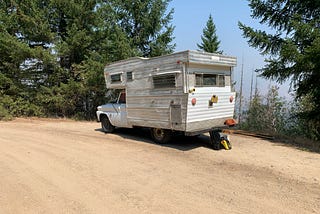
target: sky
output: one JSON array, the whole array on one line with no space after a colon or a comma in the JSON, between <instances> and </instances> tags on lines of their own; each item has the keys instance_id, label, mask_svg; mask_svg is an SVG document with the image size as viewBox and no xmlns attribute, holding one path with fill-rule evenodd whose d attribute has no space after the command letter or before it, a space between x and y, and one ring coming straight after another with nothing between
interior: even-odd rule
<instances>
[{"instance_id":1,"label":"sky","mask_svg":"<svg viewBox=\"0 0 320 214\"><path fill-rule=\"evenodd\" d=\"M172 0L168 9L174 8L172 24L175 26L174 34L176 47L175 51L192 50L198 50L197 43L201 44L201 35L211 13L216 28L216 33L220 41L220 48L225 55L233 56L237 57L238 64L234 69L234 78L236 82L236 90L239 92L242 66L243 63L244 78L243 79L243 95L248 98L250 96L251 80L253 70L261 68L264 66L264 57L260 55L259 51L249 46L246 39L242 37L242 33L237 25L239 21L255 29L265 30L270 32L272 30L265 26L261 25L258 20L251 18L251 9L248 5L248 1L244 0L200 0L194 1ZM268 87L275 85L279 86L279 92L280 96L290 99L289 90L289 82L282 85L276 83L269 80L258 78L257 86L261 94L266 94L268 90ZM254 87L256 78L254 76Z\"/></svg>"}]
</instances>

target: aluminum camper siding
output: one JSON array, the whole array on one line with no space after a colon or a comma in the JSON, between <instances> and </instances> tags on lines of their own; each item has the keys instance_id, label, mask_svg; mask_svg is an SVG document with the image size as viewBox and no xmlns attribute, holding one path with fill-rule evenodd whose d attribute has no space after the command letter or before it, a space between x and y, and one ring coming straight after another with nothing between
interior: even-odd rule
<instances>
[{"instance_id":1,"label":"aluminum camper siding","mask_svg":"<svg viewBox=\"0 0 320 214\"><path fill-rule=\"evenodd\" d=\"M226 119L233 118L234 112L234 100L231 104L229 100L231 96L235 98L236 95L235 92L231 92L226 90L230 86L226 86L222 88L214 87L210 87L196 88L194 93L190 93L188 97L187 115L186 132L195 132L216 127L223 127ZM213 103L213 105L209 107L208 103L213 94L218 97L218 103ZM197 104L193 106L190 101L194 98L198 99L197 100Z\"/></svg>"},{"instance_id":2,"label":"aluminum camper siding","mask_svg":"<svg viewBox=\"0 0 320 214\"><path fill-rule=\"evenodd\" d=\"M220 101L224 101L229 100L230 94L234 95L236 94L231 92L230 84L224 88L201 88L194 93L189 93L190 83L188 73L192 71L192 66L216 66L218 70L229 69L236 65L236 58L214 54L205 53L196 51L184 51L168 55L148 59L144 58L133 58L117 62L106 66L105 73L107 88L121 88L126 90L127 98L127 116L129 125L134 126L151 127L191 132L223 125L224 119L233 117L234 104L226 105L218 105L208 108L208 100L214 92L218 96ZM176 88L160 88L155 89L153 85L152 76L170 73L176 74ZM122 74L122 79L120 83L112 84L109 76L114 74ZM191 106L191 100L193 96L197 96L199 106ZM133 72L133 81L127 81L126 79L126 72Z\"/></svg>"},{"instance_id":3,"label":"aluminum camper siding","mask_svg":"<svg viewBox=\"0 0 320 214\"><path fill-rule=\"evenodd\" d=\"M236 57L227 56L218 54L209 53L196 51L188 51L188 63L197 64L211 65L224 66L232 67L236 66L237 61L236 58Z\"/></svg>"},{"instance_id":4,"label":"aluminum camper siding","mask_svg":"<svg viewBox=\"0 0 320 214\"><path fill-rule=\"evenodd\" d=\"M232 91L231 81L232 83L232 72L233 68L236 64L236 58L227 56L215 55L208 53L190 52L189 63L188 62L187 72L189 76L189 85L194 87L195 91L188 94L186 132L190 133L212 128L217 127L223 127L226 120L227 119L233 118L234 114L235 102L236 93ZM201 68L202 73L212 73L225 75L225 87L195 87L195 80L191 79L192 75L200 68ZM218 102L213 104L212 106L209 106L209 101L214 94L218 98ZM197 104L193 106L190 101L194 98L196 98ZM233 97L233 102L230 102L230 97Z\"/></svg>"},{"instance_id":5,"label":"aluminum camper siding","mask_svg":"<svg viewBox=\"0 0 320 214\"><path fill-rule=\"evenodd\" d=\"M184 64L178 62L188 61L187 60L188 53L184 52L148 59L142 58L134 58L122 61L106 66L105 71L106 84L108 88L122 88L126 89L127 102L126 102L128 122L130 126L134 126L151 127L169 129L184 131L186 127L186 121L187 95L184 88ZM176 84L174 88L154 88L152 78L153 76L166 74L167 73L173 73L176 77ZM123 73L123 82L117 84L111 84L110 75L116 74ZM133 72L133 80L129 81L125 80L126 77L125 72ZM177 115L177 106L180 106L180 115Z\"/></svg>"}]
</instances>

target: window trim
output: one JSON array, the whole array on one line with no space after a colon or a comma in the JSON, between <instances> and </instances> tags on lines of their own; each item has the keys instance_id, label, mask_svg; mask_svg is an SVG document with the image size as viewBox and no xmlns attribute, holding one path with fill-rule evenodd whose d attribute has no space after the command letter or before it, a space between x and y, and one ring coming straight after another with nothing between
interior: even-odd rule
<instances>
[{"instance_id":1,"label":"window trim","mask_svg":"<svg viewBox=\"0 0 320 214\"><path fill-rule=\"evenodd\" d=\"M127 83L128 82L130 82L134 80L134 75L133 71L130 71L126 72ZM131 78L128 78L128 74L131 74Z\"/></svg>"},{"instance_id":2,"label":"window trim","mask_svg":"<svg viewBox=\"0 0 320 214\"><path fill-rule=\"evenodd\" d=\"M122 73L117 73L115 74L111 74L110 76L110 80L111 84L117 84L122 83L123 77L122 78ZM114 78L115 76L119 76L119 80L113 80L113 76Z\"/></svg>"},{"instance_id":3,"label":"window trim","mask_svg":"<svg viewBox=\"0 0 320 214\"><path fill-rule=\"evenodd\" d=\"M172 89L176 88L176 80L177 76L176 73L171 73L173 72L169 73L157 75L152 76L152 81L154 90L155 89L164 89L168 88ZM170 78L172 78L172 81L174 77L174 79L173 83L171 82L166 81L162 81L163 84L155 83L155 81L156 79L160 79L165 80Z\"/></svg>"}]
</instances>

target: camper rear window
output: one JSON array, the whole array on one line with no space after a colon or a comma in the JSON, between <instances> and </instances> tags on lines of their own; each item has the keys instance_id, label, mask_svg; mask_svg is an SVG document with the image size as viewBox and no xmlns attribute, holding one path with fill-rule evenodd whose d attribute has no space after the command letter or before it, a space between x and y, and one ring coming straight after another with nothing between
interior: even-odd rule
<instances>
[{"instance_id":1,"label":"camper rear window","mask_svg":"<svg viewBox=\"0 0 320 214\"><path fill-rule=\"evenodd\" d=\"M111 83L117 83L121 82L121 74L113 74L115 75L111 75Z\"/></svg>"},{"instance_id":2,"label":"camper rear window","mask_svg":"<svg viewBox=\"0 0 320 214\"><path fill-rule=\"evenodd\" d=\"M163 75L153 76L153 82L154 88L174 88L175 86L175 74L165 74L167 75Z\"/></svg>"},{"instance_id":3,"label":"camper rear window","mask_svg":"<svg viewBox=\"0 0 320 214\"><path fill-rule=\"evenodd\" d=\"M212 74L196 74L196 86L213 86L224 87L225 85L225 79L224 75Z\"/></svg>"}]
</instances>

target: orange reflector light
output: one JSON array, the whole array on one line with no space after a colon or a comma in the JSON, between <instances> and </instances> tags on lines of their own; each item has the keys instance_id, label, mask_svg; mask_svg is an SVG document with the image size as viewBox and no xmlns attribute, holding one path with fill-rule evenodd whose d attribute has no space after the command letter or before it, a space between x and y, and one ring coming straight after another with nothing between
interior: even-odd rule
<instances>
[{"instance_id":1,"label":"orange reflector light","mask_svg":"<svg viewBox=\"0 0 320 214\"><path fill-rule=\"evenodd\" d=\"M232 126L236 125L236 121L233 119L229 119L225 120L224 124L228 126Z\"/></svg>"},{"instance_id":2,"label":"orange reflector light","mask_svg":"<svg viewBox=\"0 0 320 214\"><path fill-rule=\"evenodd\" d=\"M193 106L196 104L196 98L192 98L191 103Z\"/></svg>"},{"instance_id":3,"label":"orange reflector light","mask_svg":"<svg viewBox=\"0 0 320 214\"><path fill-rule=\"evenodd\" d=\"M231 104L233 102L234 98L233 96L230 96L229 100Z\"/></svg>"}]
</instances>

